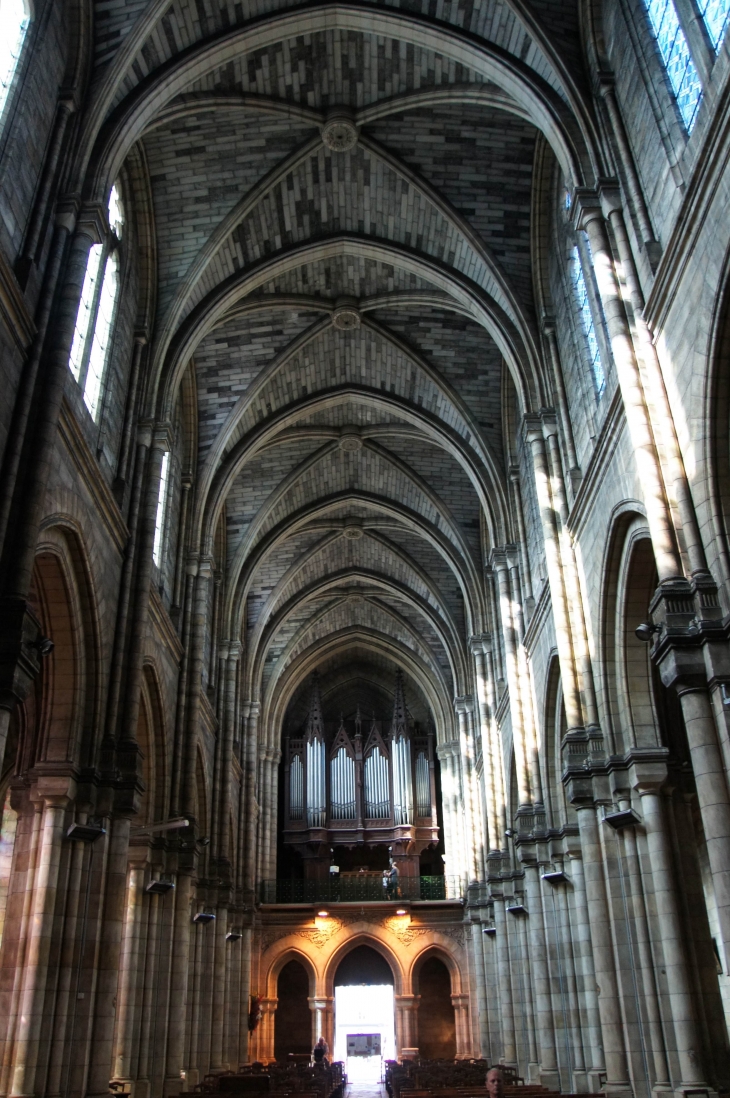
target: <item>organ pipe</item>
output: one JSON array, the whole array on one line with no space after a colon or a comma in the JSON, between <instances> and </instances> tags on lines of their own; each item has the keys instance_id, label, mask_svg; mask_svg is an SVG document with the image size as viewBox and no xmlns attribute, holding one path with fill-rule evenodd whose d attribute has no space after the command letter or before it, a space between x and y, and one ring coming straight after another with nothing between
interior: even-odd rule
<instances>
[{"instance_id":1,"label":"organ pipe","mask_svg":"<svg viewBox=\"0 0 730 1098\"><path fill-rule=\"evenodd\" d=\"M332 819L354 819L356 806L355 801L355 765L354 760L348 753L345 747L341 747L331 761L331 793L330 798Z\"/></svg>"},{"instance_id":2,"label":"organ pipe","mask_svg":"<svg viewBox=\"0 0 730 1098\"><path fill-rule=\"evenodd\" d=\"M306 743L307 783L307 819L310 827L324 827L326 820L325 765L325 745L320 739L316 738Z\"/></svg>"},{"instance_id":3,"label":"organ pipe","mask_svg":"<svg viewBox=\"0 0 730 1098\"><path fill-rule=\"evenodd\" d=\"M393 738L392 748L393 772L393 793L394 823L399 824L410 824L412 816L412 793L410 741L404 735Z\"/></svg>"},{"instance_id":4,"label":"organ pipe","mask_svg":"<svg viewBox=\"0 0 730 1098\"><path fill-rule=\"evenodd\" d=\"M367 819L386 819L390 817L390 800L387 759L376 745L365 761L365 814Z\"/></svg>"},{"instance_id":5,"label":"organ pipe","mask_svg":"<svg viewBox=\"0 0 730 1098\"><path fill-rule=\"evenodd\" d=\"M417 815L422 818L431 816L431 794L429 765L427 757L423 751L419 751L416 760L415 770L416 786L416 797Z\"/></svg>"},{"instance_id":6,"label":"organ pipe","mask_svg":"<svg viewBox=\"0 0 730 1098\"><path fill-rule=\"evenodd\" d=\"M292 820L301 820L303 816L304 784L303 769L302 759L300 755L296 755L291 759L290 768L290 790L289 815Z\"/></svg>"}]
</instances>

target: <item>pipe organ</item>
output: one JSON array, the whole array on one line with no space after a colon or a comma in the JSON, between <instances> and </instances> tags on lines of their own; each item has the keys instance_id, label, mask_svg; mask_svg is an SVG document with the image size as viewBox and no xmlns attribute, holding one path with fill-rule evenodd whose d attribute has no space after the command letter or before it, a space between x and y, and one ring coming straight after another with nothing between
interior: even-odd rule
<instances>
[{"instance_id":1,"label":"pipe organ","mask_svg":"<svg viewBox=\"0 0 730 1098\"><path fill-rule=\"evenodd\" d=\"M400 872L412 877L419 875L419 856L426 847L438 844L433 732L423 732L408 721L401 675L397 676L393 712L389 727L381 720L362 721L359 710L354 718L333 724L324 721L318 684L315 677L306 725L300 735L287 737L284 755L284 843L302 854L306 876L318 877L328 874L332 849L336 844L350 848L385 846Z\"/></svg>"}]
</instances>

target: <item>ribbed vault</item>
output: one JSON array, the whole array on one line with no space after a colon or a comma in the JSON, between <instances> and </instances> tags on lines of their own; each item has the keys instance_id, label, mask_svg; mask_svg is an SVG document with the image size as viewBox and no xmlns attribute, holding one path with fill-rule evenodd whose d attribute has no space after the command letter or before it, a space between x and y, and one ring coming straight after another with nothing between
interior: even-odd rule
<instances>
[{"instance_id":1,"label":"ribbed vault","mask_svg":"<svg viewBox=\"0 0 730 1098\"><path fill-rule=\"evenodd\" d=\"M244 695L263 710L262 736L275 744L288 706L298 714L306 676L325 665L343 705L366 680L377 693L401 666L415 703L434 718L441 739L453 736L453 698L468 690L469 637L488 629L482 566L491 549L516 540L509 501L511 407L533 412L550 401L538 343L539 316L533 296L531 218L536 143L543 134L570 184L590 182L602 172L581 88L575 85L578 23L560 4L561 42L552 41L536 10L520 0L485 0L439 7L335 3L211 6L168 0L144 5L105 4L98 14L96 89L83 123L87 198L101 197L132 148L147 170L156 238L158 320L150 337L148 415L176 423L183 377L194 377L197 401L196 438L187 442L198 468L186 515L193 546L218 577L216 628L242 646Z\"/></svg>"}]
</instances>

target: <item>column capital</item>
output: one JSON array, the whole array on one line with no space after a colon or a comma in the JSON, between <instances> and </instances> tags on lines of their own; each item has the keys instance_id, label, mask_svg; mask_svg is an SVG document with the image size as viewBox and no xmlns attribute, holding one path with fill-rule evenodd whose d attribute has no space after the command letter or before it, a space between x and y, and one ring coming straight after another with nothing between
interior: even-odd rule
<instances>
[{"instance_id":1,"label":"column capital","mask_svg":"<svg viewBox=\"0 0 730 1098\"><path fill-rule=\"evenodd\" d=\"M470 694L464 694L466 695L454 696L454 707L457 714L473 712L474 708L473 696Z\"/></svg>"},{"instance_id":2,"label":"column capital","mask_svg":"<svg viewBox=\"0 0 730 1098\"><path fill-rule=\"evenodd\" d=\"M153 425L151 439L151 445L166 452L172 450L173 434L173 430L170 422L158 422Z\"/></svg>"},{"instance_id":3,"label":"column capital","mask_svg":"<svg viewBox=\"0 0 730 1098\"><path fill-rule=\"evenodd\" d=\"M109 233L109 229L107 209L100 203L84 203L79 211L76 221L76 231L89 237L94 244L101 244Z\"/></svg>"},{"instance_id":4,"label":"column capital","mask_svg":"<svg viewBox=\"0 0 730 1098\"><path fill-rule=\"evenodd\" d=\"M539 413L527 413L523 416L522 425L523 434L525 441L529 444L538 443L542 444L543 440L543 429L542 418Z\"/></svg>"},{"instance_id":5,"label":"column capital","mask_svg":"<svg viewBox=\"0 0 730 1098\"><path fill-rule=\"evenodd\" d=\"M472 635L469 639L469 645L471 652L475 655L484 655L492 651L492 637L490 632L484 632L484 633Z\"/></svg>"},{"instance_id":6,"label":"column capital","mask_svg":"<svg viewBox=\"0 0 730 1098\"><path fill-rule=\"evenodd\" d=\"M573 192L571 204L571 213L574 228L579 231L584 230L590 222L597 219L603 221L604 216L599 195L595 190L583 187L576 187Z\"/></svg>"}]
</instances>

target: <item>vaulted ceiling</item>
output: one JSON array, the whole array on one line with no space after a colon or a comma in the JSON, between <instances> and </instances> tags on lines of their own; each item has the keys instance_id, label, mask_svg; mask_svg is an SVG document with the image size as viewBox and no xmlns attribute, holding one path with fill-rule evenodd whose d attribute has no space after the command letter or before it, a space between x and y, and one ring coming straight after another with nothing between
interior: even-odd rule
<instances>
[{"instance_id":1,"label":"vaulted ceiling","mask_svg":"<svg viewBox=\"0 0 730 1098\"><path fill-rule=\"evenodd\" d=\"M277 721L308 673L320 665L340 684L366 673L391 685L396 665L442 727L454 696L465 690L469 636L487 628L482 565L490 546L512 540L502 415L505 386L514 386L516 405L524 410L545 404L533 283L531 238L535 144L546 137L569 181L580 184L598 169L583 103L577 5L567 0L288 4L285 0L106 1L97 5L96 105L87 120L88 159L93 186L105 187L134 146L146 162L156 238L156 318L149 346L156 416L171 419L183 374L192 364L197 388L197 470L192 511L195 536L201 553L223 545L224 599L221 635L243 640L246 689Z\"/></svg>"}]
</instances>

